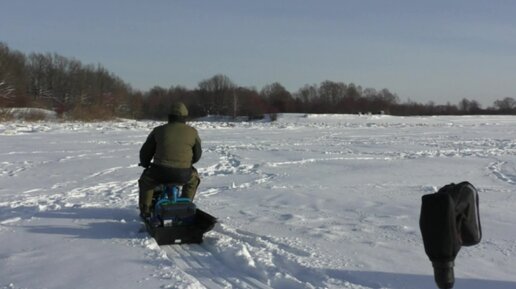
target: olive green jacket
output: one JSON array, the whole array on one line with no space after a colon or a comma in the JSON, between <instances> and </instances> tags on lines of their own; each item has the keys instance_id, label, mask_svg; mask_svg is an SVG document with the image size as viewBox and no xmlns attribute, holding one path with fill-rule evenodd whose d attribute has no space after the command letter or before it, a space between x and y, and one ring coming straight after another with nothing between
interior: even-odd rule
<instances>
[{"instance_id":1,"label":"olive green jacket","mask_svg":"<svg viewBox=\"0 0 516 289\"><path fill-rule=\"evenodd\" d=\"M154 128L141 148L140 153L140 164L145 167L149 166L153 158L153 164L174 168L189 168L200 159L202 153L201 142L197 130L194 128L181 122L172 122Z\"/></svg>"}]
</instances>

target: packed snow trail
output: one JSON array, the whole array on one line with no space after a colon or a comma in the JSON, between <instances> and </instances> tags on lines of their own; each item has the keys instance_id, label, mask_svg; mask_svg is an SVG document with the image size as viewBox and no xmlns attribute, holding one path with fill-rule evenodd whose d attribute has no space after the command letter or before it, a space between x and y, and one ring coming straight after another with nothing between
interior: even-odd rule
<instances>
[{"instance_id":1,"label":"packed snow trail","mask_svg":"<svg viewBox=\"0 0 516 289\"><path fill-rule=\"evenodd\" d=\"M370 288L346 281L333 279L325 274L322 270L311 268L306 259L312 256L308 253L295 248L290 248L285 244L271 239L258 236L245 232L241 232L223 227L215 231L214 236L207 239L203 245L177 246L166 246L162 247L171 263L171 270L182 268L178 275L197 276L197 278L191 278L195 284L205 286L200 288L317 288Z\"/></svg>"},{"instance_id":2,"label":"packed snow trail","mask_svg":"<svg viewBox=\"0 0 516 289\"><path fill-rule=\"evenodd\" d=\"M0 272L0 288L183 288L282 288L424 289L435 288L431 265L424 252L418 226L421 197L448 183L469 180L480 190L480 209L485 238L479 245L461 250L456 260L456 288L480 289L488 288L501 289L516 288L515 268L516 236L512 226L516 222L514 186L516 179L516 117L501 116L405 118L384 116L320 115L286 115L273 123L193 122L203 141L204 155L197 167L202 179L196 201L199 207L219 218L220 222L201 245L160 246L144 232L137 216L137 180L142 170L136 166L139 148L156 122L66 123L51 122L33 123L0 123Z\"/></svg>"}]
</instances>

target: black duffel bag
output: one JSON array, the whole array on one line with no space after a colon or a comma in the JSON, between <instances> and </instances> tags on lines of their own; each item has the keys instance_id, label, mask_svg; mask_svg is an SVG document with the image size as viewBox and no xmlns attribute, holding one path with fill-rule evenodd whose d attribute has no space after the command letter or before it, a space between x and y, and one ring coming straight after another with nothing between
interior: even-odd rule
<instances>
[{"instance_id":1,"label":"black duffel bag","mask_svg":"<svg viewBox=\"0 0 516 289\"><path fill-rule=\"evenodd\" d=\"M462 182L458 184L450 184L443 187L437 192L433 194L424 195L422 198L422 205L420 219L420 227L423 239L425 251L432 263L434 268L434 277L439 288L452 288L454 281L454 275L453 271L454 261L461 246L471 246L479 243L482 235L480 222L478 193L474 186L468 182Z\"/></svg>"}]
</instances>

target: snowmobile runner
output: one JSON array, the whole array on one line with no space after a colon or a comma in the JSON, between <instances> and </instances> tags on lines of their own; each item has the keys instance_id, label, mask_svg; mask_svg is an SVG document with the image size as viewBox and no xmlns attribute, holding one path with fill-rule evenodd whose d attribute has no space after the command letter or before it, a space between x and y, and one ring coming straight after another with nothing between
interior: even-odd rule
<instances>
[{"instance_id":1,"label":"snowmobile runner","mask_svg":"<svg viewBox=\"0 0 516 289\"><path fill-rule=\"evenodd\" d=\"M150 216L143 219L147 230L159 245L194 243L202 243L204 234L212 229L218 220L215 217L197 208L195 204L188 198L183 198L179 197L181 184L164 184L156 188L154 192Z\"/></svg>"}]
</instances>

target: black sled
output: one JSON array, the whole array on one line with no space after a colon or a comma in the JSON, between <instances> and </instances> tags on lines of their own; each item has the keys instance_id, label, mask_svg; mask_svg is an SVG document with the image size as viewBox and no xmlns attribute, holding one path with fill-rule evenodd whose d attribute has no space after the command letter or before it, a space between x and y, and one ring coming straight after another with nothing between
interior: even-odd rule
<instances>
[{"instance_id":1,"label":"black sled","mask_svg":"<svg viewBox=\"0 0 516 289\"><path fill-rule=\"evenodd\" d=\"M173 185L164 185L154 192L154 196L152 204L151 214L150 218L144 218L144 222L147 230L151 236L155 239L158 245L202 243L204 233L212 230L218 220L215 217L197 208L195 204L188 198L179 198L179 185L171 184Z\"/></svg>"}]
</instances>

